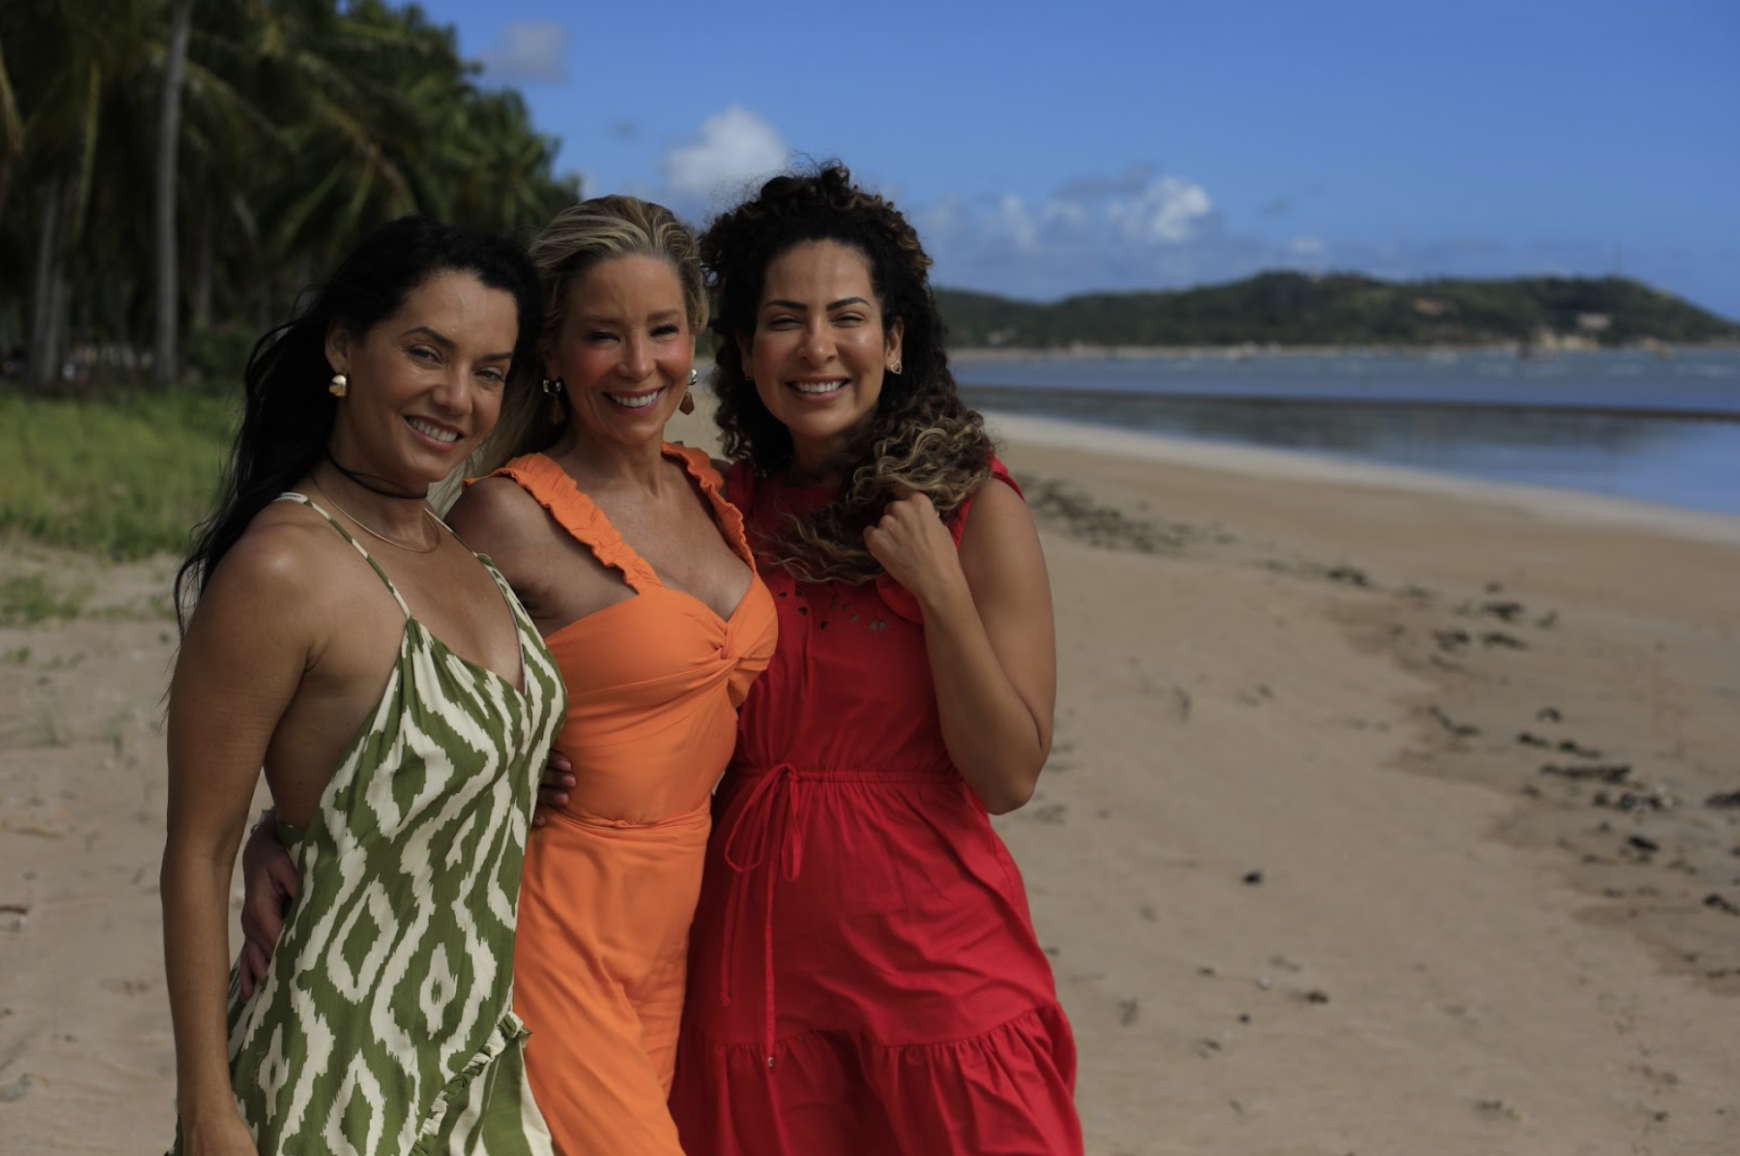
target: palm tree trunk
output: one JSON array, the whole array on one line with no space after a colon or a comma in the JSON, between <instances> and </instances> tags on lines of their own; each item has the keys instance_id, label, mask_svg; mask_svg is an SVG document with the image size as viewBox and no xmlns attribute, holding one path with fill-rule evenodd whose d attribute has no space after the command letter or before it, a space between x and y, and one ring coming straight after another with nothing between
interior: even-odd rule
<instances>
[{"instance_id":1,"label":"palm tree trunk","mask_svg":"<svg viewBox=\"0 0 1740 1156\"><path fill-rule=\"evenodd\" d=\"M196 332L210 328L215 254L215 211L209 197L197 223L198 235L196 244L194 278L191 307L191 328Z\"/></svg>"},{"instance_id":2,"label":"palm tree trunk","mask_svg":"<svg viewBox=\"0 0 1740 1156\"><path fill-rule=\"evenodd\" d=\"M157 314L152 373L153 384L162 389L173 383L178 369L177 332L179 298L178 289L175 183L181 92L191 27L191 0L182 0L174 6L161 98L156 164L156 231L157 253L156 302Z\"/></svg>"},{"instance_id":3,"label":"palm tree trunk","mask_svg":"<svg viewBox=\"0 0 1740 1156\"><path fill-rule=\"evenodd\" d=\"M25 382L33 390L46 391L58 375L65 294L63 273L62 230L70 179L63 174L50 180L43 199L42 219L32 277L30 334Z\"/></svg>"}]
</instances>

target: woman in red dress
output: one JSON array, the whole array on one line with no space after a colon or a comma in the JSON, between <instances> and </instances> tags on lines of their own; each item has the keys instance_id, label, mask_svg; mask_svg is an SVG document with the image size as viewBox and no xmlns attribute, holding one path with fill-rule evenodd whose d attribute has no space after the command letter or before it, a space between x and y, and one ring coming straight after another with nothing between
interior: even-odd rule
<instances>
[{"instance_id":1,"label":"woman in red dress","mask_svg":"<svg viewBox=\"0 0 1740 1156\"><path fill-rule=\"evenodd\" d=\"M958 399L918 237L899 212L830 165L812 176L780 177L710 227L701 254L717 281L716 377L731 500L743 510L780 617L776 657L742 706L737 751L715 801L716 818L697 918L672 1106L687 1154L1079 1154L1073 1039L1031 924L1021 875L987 819L1028 801L1051 745L1056 655L1050 597L1039 541L1018 489L995 457L979 417Z\"/></svg>"}]
</instances>

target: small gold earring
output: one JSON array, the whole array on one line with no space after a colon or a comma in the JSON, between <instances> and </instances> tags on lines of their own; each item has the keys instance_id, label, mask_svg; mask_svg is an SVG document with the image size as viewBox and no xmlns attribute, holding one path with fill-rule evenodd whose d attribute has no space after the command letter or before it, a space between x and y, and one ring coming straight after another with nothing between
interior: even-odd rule
<instances>
[{"instance_id":1,"label":"small gold earring","mask_svg":"<svg viewBox=\"0 0 1740 1156\"><path fill-rule=\"evenodd\" d=\"M328 388L330 393L335 397L342 398L348 394L348 377L343 373L335 373L331 379Z\"/></svg>"},{"instance_id":2,"label":"small gold earring","mask_svg":"<svg viewBox=\"0 0 1740 1156\"><path fill-rule=\"evenodd\" d=\"M567 412L562 402L561 395L565 387L565 382L560 376L553 379L545 378L542 382L542 390L549 398L547 417L551 424L560 425L567 419Z\"/></svg>"},{"instance_id":3,"label":"small gold earring","mask_svg":"<svg viewBox=\"0 0 1740 1156\"><path fill-rule=\"evenodd\" d=\"M902 371L902 363L900 359L896 358L888 365L888 372L892 374L899 375Z\"/></svg>"}]
</instances>

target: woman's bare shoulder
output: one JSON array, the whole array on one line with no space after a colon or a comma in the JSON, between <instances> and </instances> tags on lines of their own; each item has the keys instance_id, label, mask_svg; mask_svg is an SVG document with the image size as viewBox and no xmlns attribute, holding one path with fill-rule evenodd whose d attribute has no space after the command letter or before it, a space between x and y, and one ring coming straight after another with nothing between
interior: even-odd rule
<instances>
[{"instance_id":1,"label":"woman's bare shoulder","mask_svg":"<svg viewBox=\"0 0 1740 1156\"><path fill-rule=\"evenodd\" d=\"M213 577L214 582L227 572L250 585L300 584L329 569L334 559L356 551L319 512L302 503L281 501L271 503L256 515L224 557Z\"/></svg>"},{"instance_id":2,"label":"woman's bare shoulder","mask_svg":"<svg viewBox=\"0 0 1740 1156\"><path fill-rule=\"evenodd\" d=\"M446 514L446 521L463 540L479 549L478 542L493 539L514 539L553 532L544 507L517 482L506 476L490 476L470 483Z\"/></svg>"},{"instance_id":3,"label":"woman's bare shoulder","mask_svg":"<svg viewBox=\"0 0 1740 1156\"><path fill-rule=\"evenodd\" d=\"M214 629L225 635L300 645L311 644L323 624L355 603L355 582L369 572L356 550L316 512L300 504L277 502L259 512L219 562L198 597L189 626L189 634L210 634Z\"/></svg>"}]
</instances>

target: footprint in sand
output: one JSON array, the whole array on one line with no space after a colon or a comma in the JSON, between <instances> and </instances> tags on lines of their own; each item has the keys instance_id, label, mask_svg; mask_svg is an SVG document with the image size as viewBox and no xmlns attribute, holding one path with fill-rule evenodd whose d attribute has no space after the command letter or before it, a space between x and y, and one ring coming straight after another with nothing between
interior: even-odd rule
<instances>
[{"instance_id":1,"label":"footprint in sand","mask_svg":"<svg viewBox=\"0 0 1740 1156\"><path fill-rule=\"evenodd\" d=\"M100 986L109 991L124 995L131 996L143 994L151 990L151 985L148 981L132 979L108 979L101 981Z\"/></svg>"}]
</instances>

